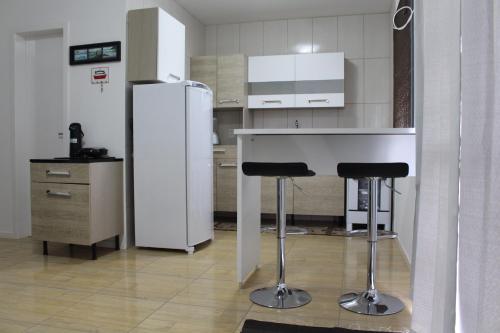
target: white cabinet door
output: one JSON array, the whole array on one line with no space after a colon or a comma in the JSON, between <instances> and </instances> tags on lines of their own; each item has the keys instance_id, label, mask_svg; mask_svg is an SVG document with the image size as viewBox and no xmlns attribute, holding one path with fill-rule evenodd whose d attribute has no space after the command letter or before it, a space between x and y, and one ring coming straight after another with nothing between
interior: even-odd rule
<instances>
[{"instance_id":1,"label":"white cabinet door","mask_svg":"<svg viewBox=\"0 0 500 333\"><path fill-rule=\"evenodd\" d=\"M327 53L305 54L301 54L295 55L295 80L298 81L323 80L344 80L344 55L343 51L338 53Z\"/></svg>"},{"instance_id":2,"label":"white cabinet door","mask_svg":"<svg viewBox=\"0 0 500 333\"><path fill-rule=\"evenodd\" d=\"M248 72L248 82L272 82L295 81L295 55L277 55L275 56L261 56L249 57Z\"/></svg>"},{"instance_id":3,"label":"white cabinet door","mask_svg":"<svg viewBox=\"0 0 500 333\"><path fill-rule=\"evenodd\" d=\"M344 93L326 93L324 94L295 94L295 107L300 108L317 108L322 107L326 108L339 107L344 107Z\"/></svg>"},{"instance_id":4,"label":"white cabinet door","mask_svg":"<svg viewBox=\"0 0 500 333\"><path fill-rule=\"evenodd\" d=\"M159 12L158 23L158 37L157 62L158 80L165 82L174 82L183 81L185 78L185 26L160 8Z\"/></svg>"}]
</instances>

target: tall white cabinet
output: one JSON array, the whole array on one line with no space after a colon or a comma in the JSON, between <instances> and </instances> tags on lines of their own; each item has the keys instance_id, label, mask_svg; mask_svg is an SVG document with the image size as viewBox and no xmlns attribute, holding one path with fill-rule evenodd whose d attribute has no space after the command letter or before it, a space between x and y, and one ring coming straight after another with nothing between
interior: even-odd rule
<instances>
[{"instance_id":1,"label":"tall white cabinet","mask_svg":"<svg viewBox=\"0 0 500 333\"><path fill-rule=\"evenodd\" d=\"M133 10L128 12L127 22L128 28L128 42L127 79L131 82L176 82L185 80L185 26L159 7Z\"/></svg>"}]
</instances>

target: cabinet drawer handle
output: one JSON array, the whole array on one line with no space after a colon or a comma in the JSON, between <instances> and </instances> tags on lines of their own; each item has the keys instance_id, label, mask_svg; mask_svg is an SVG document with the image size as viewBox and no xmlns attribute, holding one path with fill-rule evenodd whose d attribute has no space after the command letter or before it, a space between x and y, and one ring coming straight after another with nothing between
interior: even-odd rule
<instances>
[{"instance_id":1,"label":"cabinet drawer handle","mask_svg":"<svg viewBox=\"0 0 500 333\"><path fill-rule=\"evenodd\" d=\"M169 76L177 80L178 81L182 80L181 79L180 76L175 75L171 73L169 73Z\"/></svg>"},{"instance_id":2,"label":"cabinet drawer handle","mask_svg":"<svg viewBox=\"0 0 500 333\"><path fill-rule=\"evenodd\" d=\"M69 198L71 197L71 193L69 192L65 192L55 191L47 190L46 192L48 196L53 196Z\"/></svg>"},{"instance_id":3,"label":"cabinet drawer handle","mask_svg":"<svg viewBox=\"0 0 500 333\"><path fill-rule=\"evenodd\" d=\"M237 164L235 163L220 163L219 166L223 168L236 168L237 166Z\"/></svg>"},{"instance_id":4,"label":"cabinet drawer handle","mask_svg":"<svg viewBox=\"0 0 500 333\"><path fill-rule=\"evenodd\" d=\"M219 104L234 103L240 104L240 100L238 99L222 99L224 100L219 100Z\"/></svg>"},{"instance_id":5,"label":"cabinet drawer handle","mask_svg":"<svg viewBox=\"0 0 500 333\"><path fill-rule=\"evenodd\" d=\"M226 149L224 148L214 148L213 151L215 153L225 153L226 151Z\"/></svg>"},{"instance_id":6,"label":"cabinet drawer handle","mask_svg":"<svg viewBox=\"0 0 500 333\"><path fill-rule=\"evenodd\" d=\"M69 177L71 176L70 171L58 171L46 170L46 175L49 176L62 176Z\"/></svg>"},{"instance_id":7,"label":"cabinet drawer handle","mask_svg":"<svg viewBox=\"0 0 500 333\"><path fill-rule=\"evenodd\" d=\"M324 102L328 104L329 104L329 100L327 99L309 99L308 102L311 103L320 102Z\"/></svg>"},{"instance_id":8,"label":"cabinet drawer handle","mask_svg":"<svg viewBox=\"0 0 500 333\"><path fill-rule=\"evenodd\" d=\"M264 100L263 99L262 104L282 104L282 100Z\"/></svg>"}]
</instances>

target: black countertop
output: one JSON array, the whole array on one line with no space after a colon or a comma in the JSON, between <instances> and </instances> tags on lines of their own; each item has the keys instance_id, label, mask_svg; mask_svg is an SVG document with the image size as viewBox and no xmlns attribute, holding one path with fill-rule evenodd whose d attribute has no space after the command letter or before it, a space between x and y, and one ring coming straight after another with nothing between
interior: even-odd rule
<instances>
[{"instance_id":1,"label":"black countertop","mask_svg":"<svg viewBox=\"0 0 500 333\"><path fill-rule=\"evenodd\" d=\"M30 159L31 164L32 163L87 163L108 162L114 162L123 161L123 158L108 157L96 158L78 158L60 157L62 158L42 159Z\"/></svg>"}]
</instances>

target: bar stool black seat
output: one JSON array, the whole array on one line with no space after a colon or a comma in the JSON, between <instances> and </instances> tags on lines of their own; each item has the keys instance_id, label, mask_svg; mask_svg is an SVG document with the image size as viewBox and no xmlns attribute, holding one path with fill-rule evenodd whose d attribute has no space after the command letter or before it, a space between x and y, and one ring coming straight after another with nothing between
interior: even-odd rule
<instances>
[{"instance_id":1,"label":"bar stool black seat","mask_svg":"<svg viewBox=\"0 0 500 333\"><path fill-rule=\"evenodd\" d=\"M367 279L367 290L357 293L350 293L342 295L339 300L339 305L345 309L356 313L377 316L394 314L404 310L404 305L398 298L385 294L381 293L377 290L375 285L376 275L376 247L378 238L377 231L377 211L378 185L380 181L389 178L396 178L407 177L409 170L408 164L404 163L339 163L337 167L338 176L346 178L367 179L369 184L368 224L368 256Z\"/></svg>"},{"instance_id":2,"label":"bar stool black seat","mask_svg":"<svg viewBox=\"0 0 500 333\"><path fill-rule=\"evenodd\" d=\"M242 171L247 176L253 176L276 177L277 181L277 210L276 221L277 249L277 281L276 286L258 289L253 291L250 295L250 300L254 303L265 307L282 309L295 308L308 304L311 300L311 296L305 291L301 289L289 288L285 281L285 251L286 229L285 191L286 179L292 177L307 177L314 176L315 172L309 169L307 164L300 162L280 163L243 162L242 167Z\"/></svg>"}]
</instances>

